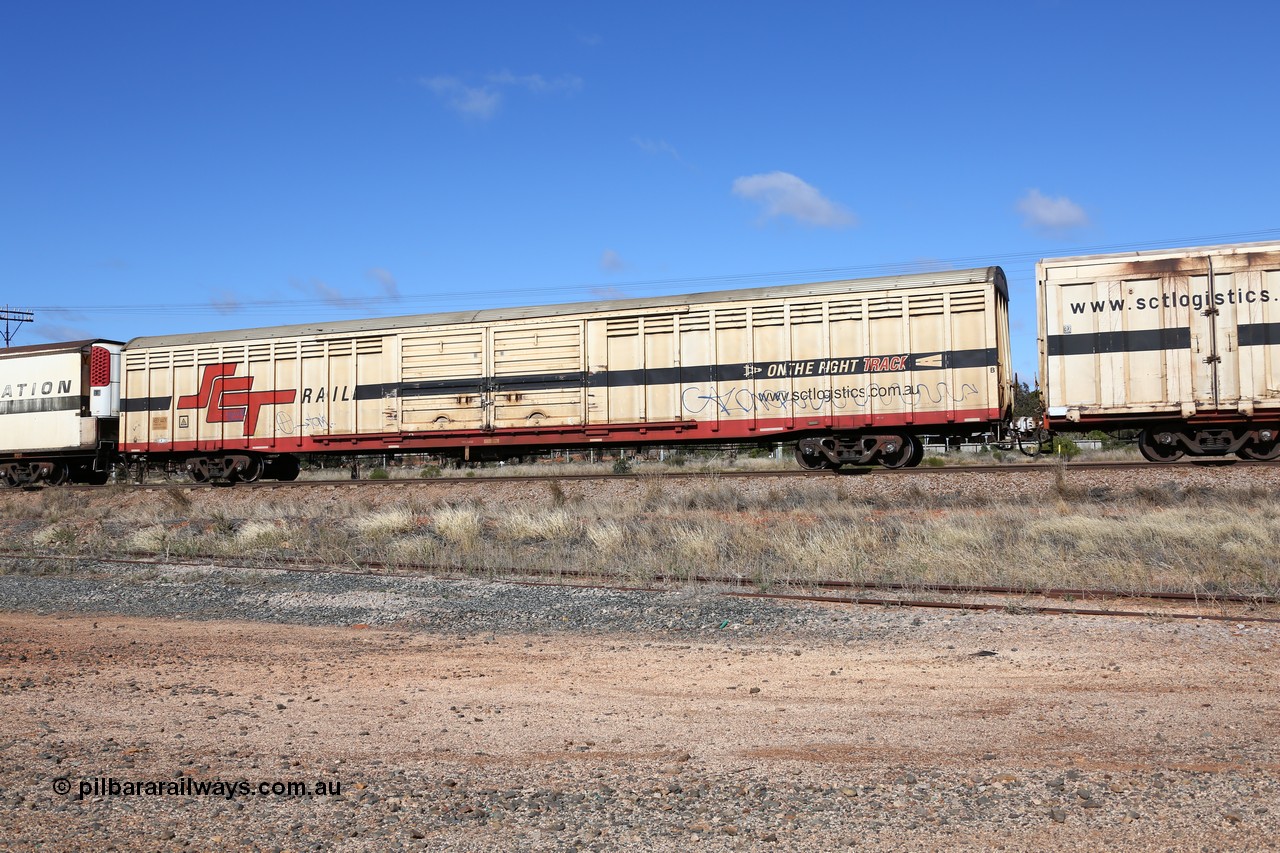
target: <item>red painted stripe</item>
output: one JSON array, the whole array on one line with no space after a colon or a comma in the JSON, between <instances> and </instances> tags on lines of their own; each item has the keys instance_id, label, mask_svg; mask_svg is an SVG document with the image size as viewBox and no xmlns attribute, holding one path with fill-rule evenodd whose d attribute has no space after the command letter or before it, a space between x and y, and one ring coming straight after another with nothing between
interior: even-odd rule
<instances>
[{"instance_id":1,"label":"red painted stripe","mask_svg":"<svg viewBox=\"0 0 1280 853\"><path fill-rule=\"evenodd\" d=\"M930 433L960 426L972 418L968 426L975 429L1000 420L1000 409L956 410L951 418L945 413L907 413L870 417L855 416L712 421L694 421L531 428L501 428L490 431L481 430L419 431L415 432L263 437L162 443L122 443L121 452L159 454L218 449L234 450L256 449L263 452L332 453L363 451L459 449L465 447L538 447L647 444L698 442L788 441L813 433L855 430L900 430L912 433Z\"/></svg>"}]
</instances>

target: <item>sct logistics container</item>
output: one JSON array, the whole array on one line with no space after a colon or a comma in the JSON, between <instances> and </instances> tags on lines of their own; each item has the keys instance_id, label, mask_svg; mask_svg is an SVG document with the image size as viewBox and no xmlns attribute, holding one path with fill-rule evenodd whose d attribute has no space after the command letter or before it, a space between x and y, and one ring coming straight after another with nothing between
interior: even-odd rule
<instances>
[{"instance_id":1,"label":"sct logistics container","mask_svg":"<svg viewBox=\"0 0 1280 853\"><path fill-rule=\"evenodd\" d=\"M853 461L899 465L919 463L921 434L981 434L1007 418L1012 405L1006 284L998 266L983 269L592 303L475 311L134 339L125 346L120 448L130 461L175 462L199 478L296 477L298 452L380 453L428 450L470 459L513 455L523 448L806 439L798 457L809 467L830 467Z\"/></svg>"},{"instance_id":2,"label":"sct logistics container","mask_svg":"<svg viewBox=\"0 0 1280 853\"><path fill-rule=\"evenodd\" d=\"M1185 455L1237 454L1245 458L1272 459L1280 454L1280 243L1253 243L1042 260L1037 266L1041 389L1050 431L1140 429L1139 448L1152 461L1173 461Z\"/></svg>"},{"instance_id":3,"label":"sct logistics container","mask_svg":"<svg viewBox=\"0 0 1280 853\"><path fill-rule=\"evenodd\" d=\"M115 460L120 392L119 367L121 344L113 341L87 340L74 342L25 346L0 350L0 481L9 486L43 480L56 484L69 481L85 483L104 483Z\"/></svg>"}]
</instances>

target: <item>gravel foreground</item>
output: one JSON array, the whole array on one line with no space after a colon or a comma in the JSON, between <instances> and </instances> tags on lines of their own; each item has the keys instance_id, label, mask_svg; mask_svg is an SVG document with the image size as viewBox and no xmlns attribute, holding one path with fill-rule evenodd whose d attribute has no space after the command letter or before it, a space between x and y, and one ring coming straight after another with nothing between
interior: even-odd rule
<instances>
[{"instance_id":1,"label":"gravel foreground","mask_svg":"<svg viewBox=\"0 0 1280 853\"><path fill-rule=\"evenodd\" d=\"M832 850L1035 849L1275 850L1280 827L1280 701L1276 690L1280 631L1271 624L984 614L783 604L686 591L658 594L465 581L92 564L56 568L32 563L0 578L0 841L9 849L524 850ZM289 782L307 784L306 794L279 790Z\"/></svg>"}]
</instances>

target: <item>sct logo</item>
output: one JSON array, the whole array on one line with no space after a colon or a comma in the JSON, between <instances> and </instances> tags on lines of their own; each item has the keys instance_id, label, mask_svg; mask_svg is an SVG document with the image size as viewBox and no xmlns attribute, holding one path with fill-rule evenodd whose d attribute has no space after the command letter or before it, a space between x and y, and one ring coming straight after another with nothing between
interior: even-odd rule
<instances>
[{"instance_id":1,"label":"sct logo","mask_svg":"<svg viewBox=\"0 0 1280 853\"><path fill-rule=\"evenodd\" d=\"M261 408L267 405L287 404L295 400L296 390L278 391L252 391L253 377L234 375L238 367L238 363L223 363L204 366L199 394L178 397L177 410L207 408L207 422L212 423L243 422L245 437L254 435Z\"/></svg>"}]
</instances>

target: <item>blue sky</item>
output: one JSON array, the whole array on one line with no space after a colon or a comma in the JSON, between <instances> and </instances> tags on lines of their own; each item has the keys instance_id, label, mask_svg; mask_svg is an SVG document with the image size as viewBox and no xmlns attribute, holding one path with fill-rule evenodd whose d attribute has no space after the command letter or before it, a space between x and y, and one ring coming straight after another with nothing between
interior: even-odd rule
<instances>
[{"instance_id":1,"label":"blue sky","mask_svg":"<svg viewBox=\"0 0 1280 853\"><path fill-rule=\"evenodd\" d=\"M1003 265L1011 280L1015 367L1023 379L1035 372L1034 261L1043 256L1280 237L1279 73L1271 38L1280 26L1276 4L1151 2L801 3L57 2L0 6L0 303L37 310L14 344L84 337L112 338L354 317L665 294L964 266Z\"/></svg>"}]
</instances>

